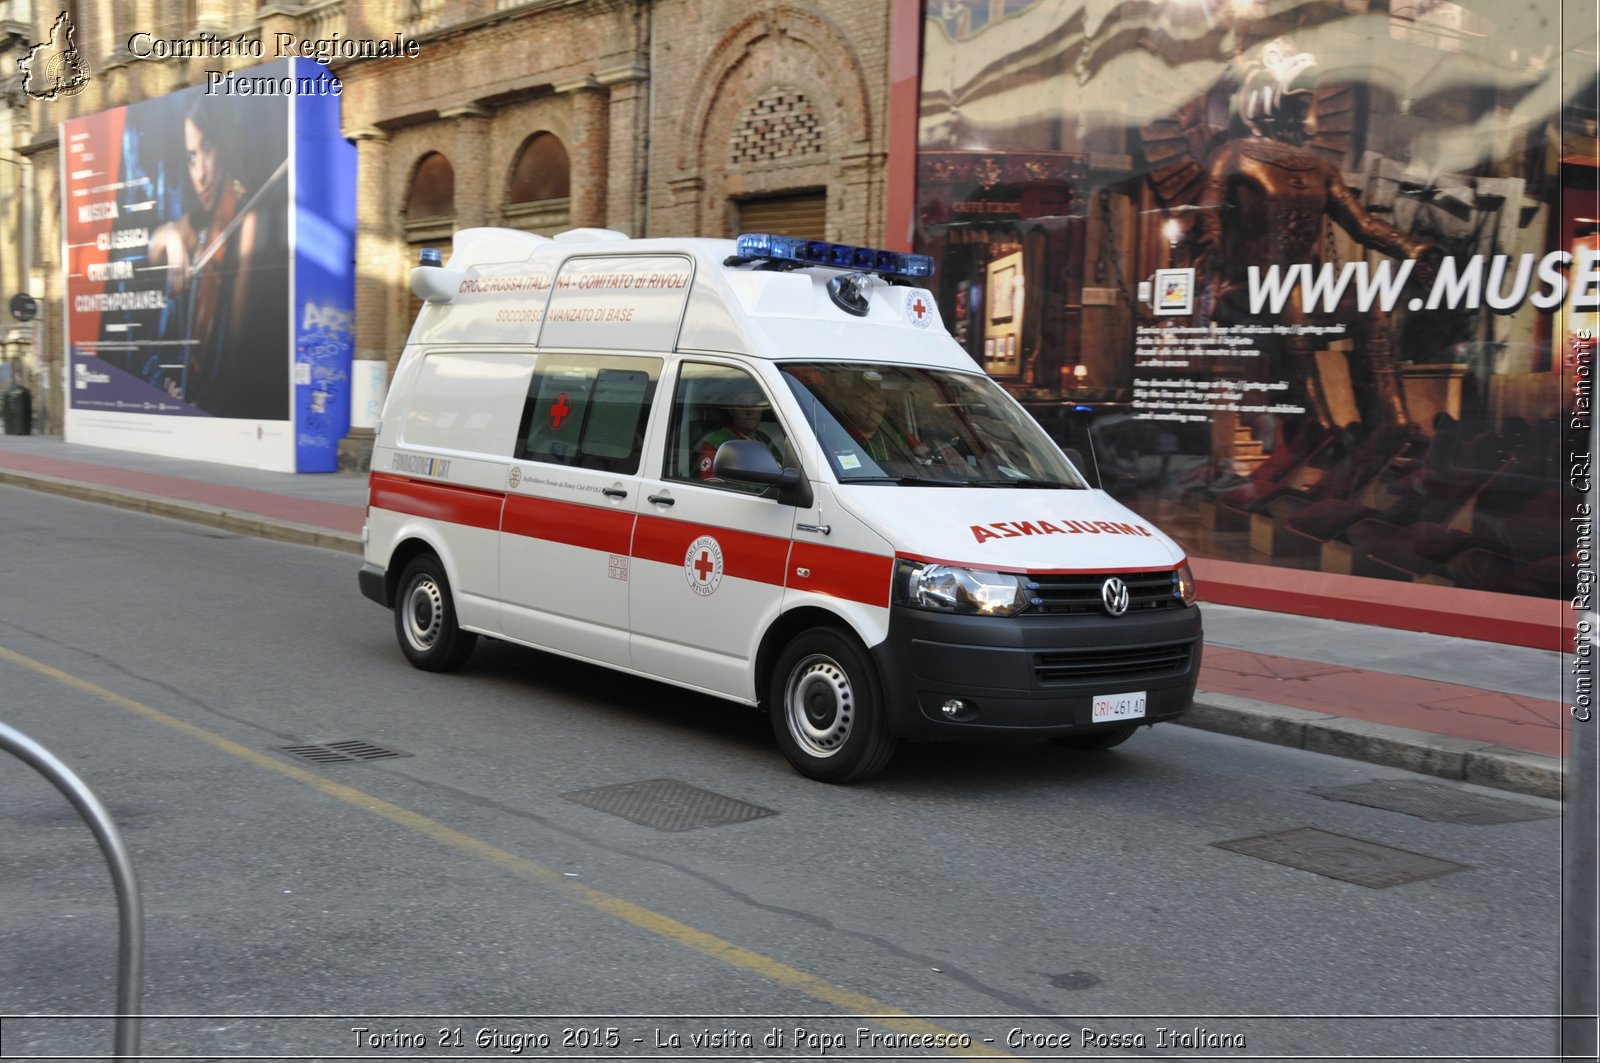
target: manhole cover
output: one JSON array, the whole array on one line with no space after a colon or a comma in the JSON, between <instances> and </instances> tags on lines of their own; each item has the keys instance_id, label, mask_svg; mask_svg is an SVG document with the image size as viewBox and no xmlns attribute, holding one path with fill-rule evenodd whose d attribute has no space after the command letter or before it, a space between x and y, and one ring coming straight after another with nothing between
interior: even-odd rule
<instances>
[{"instance_id":1,"label":"manhole cover","mask_svg":"<svg viewBox=\"0 0 1600 1063\"><path fill-rule=\"evenodd\" d=\"M1468 869L1467 866L1313 828L1300 828L1283 832L1212 844L1217 847L1375 889L1381 889Z\"/></svg>"},{"instance_id":2,"label":"manhole cover","mask_svg":"<svg viewBox=\"0 0 1600 1063\"><path fill-rule=\"evenodd\" d=\"M340 740L331 742L280 747L285 753L318 763L344 763L409 757L411 754L361 740Z\"/></svg>"},{"instance_id":3,"label":"manhole cover","mask_svg":"<svg viewBox=\"0 0 1600 1063\"><path fill-rule=\"evenodd\" d=\"M776 811L670 779L655 779L582 790L561 794L566 799L664 832L678 832L757 819L775 815Z\"/></svg>"},{"instance_id":4,"label":"manhole cover","mask_svg":"<svg viewBox=\"0 0 1600 1063\"><path fill-rule=\"evenodd\" d=\"M1437 822L1467 825L1493 825L1556 817L1559 813L1524 802L1470 792L1434 783L1411 780L1377 780L1371 782L1340 787L1310 789L1310 793L1327 799L1398 812Z\"/></svg>"}]
</instances>

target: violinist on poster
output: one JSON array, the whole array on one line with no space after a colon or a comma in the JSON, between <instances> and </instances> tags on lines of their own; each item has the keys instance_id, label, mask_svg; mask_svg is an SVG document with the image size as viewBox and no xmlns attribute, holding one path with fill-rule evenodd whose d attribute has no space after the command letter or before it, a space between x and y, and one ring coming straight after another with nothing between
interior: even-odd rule
<instances>
[{"instance_id":1,"label":"violinist on poster","mask_svg":"<svg viewBox=\"0 0 1600 1063\"><path fill-rule=\"evenodd\" d=\"M257 215L250 208L247 187L233 175L228 156L221 149L221 109L196 102L185 115L183 137L187 175L182 216L153 230L148 249L150 266L165 266L170 309L162 338L173 342L158 382L170 395L213 414L226 415L231 402L225 385L229 376L238 377L242 367L229 365L230 359L247 358L251 353L246 320L259 235Z\"/></svg>"}]
</instances>

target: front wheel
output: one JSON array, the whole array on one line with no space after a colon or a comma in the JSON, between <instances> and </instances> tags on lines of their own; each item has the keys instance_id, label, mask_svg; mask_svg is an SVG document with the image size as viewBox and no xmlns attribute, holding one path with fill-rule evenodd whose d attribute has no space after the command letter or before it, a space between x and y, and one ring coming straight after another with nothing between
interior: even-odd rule
<instances>
[{"instance_id":1,"label":"front wheel","mask_svg":"<svg viewBox=\"0 0 1600 1063\"><path fill-rule=\"evenodd\" d=\"M431 555L422 555L410 562L402 573L394 606L396 634L402 651L414 666L422 670L438 672L455 671L464 663L475 645L477 635L462 630L457 624L454 601L448 580L439 561Z\"/></svg>"},{"instance_id":2,"label":"front wheel","mask_svg":"<svg viewBox=\"0 0 1600 1063\"><path fill-rule=\"evenodd\" d=\"M843 784L864 779L882 770L898 745L888 729L875 670L865 650L851 635L824 627L804 632L791 641L777 661L772 678L769 702L773 729L779 747L799 773L816 780Z\"/></svg>"}]
</instances>

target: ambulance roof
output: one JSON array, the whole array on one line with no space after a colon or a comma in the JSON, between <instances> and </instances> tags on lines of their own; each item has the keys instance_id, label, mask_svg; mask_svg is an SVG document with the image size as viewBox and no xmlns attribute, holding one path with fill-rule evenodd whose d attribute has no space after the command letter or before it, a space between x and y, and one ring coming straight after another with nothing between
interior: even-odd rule
<instances>
[{"instance_id":1,"label":"ambulance roof","mask_svg":"<svg viewBox=\"0 0 1600 1063\"><path fill-rule=\"evenodd\" d=\"M554 349L727 352L766 358L906 362L976 371L973 360L948 337L929 290L916 285L933 272L930 258L874 249L750 233L736 240L697 238L630 239L611 230L577 229L550 239L511 229L475 228L456 232L448 262L421 265L412 271L412 290L426 302L412 331L412 344L532 345Z\"/></svg>"}]
</instances>

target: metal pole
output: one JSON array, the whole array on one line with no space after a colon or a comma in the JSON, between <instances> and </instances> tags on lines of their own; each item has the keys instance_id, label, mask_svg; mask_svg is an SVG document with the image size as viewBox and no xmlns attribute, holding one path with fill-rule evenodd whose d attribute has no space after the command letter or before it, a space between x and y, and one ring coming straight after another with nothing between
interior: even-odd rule
<instances>
[{"instance_id":1,"label":"metal pole","mask_svg":"<svg viewBox=\"0 0 1600 1063\"><path fill-rule=\"evenodd\" d=\"M102 804L77 775L41 745L4 723L0 723L0 749L9 752L46 777L64 794L92 830L110 869L119 910L119 953L114 1058L126 1060L137 1059L139 1034L138 1021L142 960L142 908L133 864L115 823Z\"/></svg>"}]
</instances>

